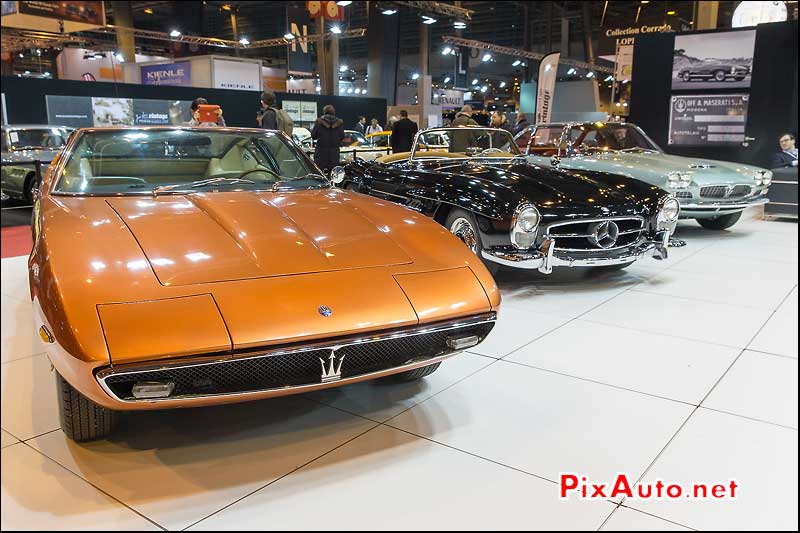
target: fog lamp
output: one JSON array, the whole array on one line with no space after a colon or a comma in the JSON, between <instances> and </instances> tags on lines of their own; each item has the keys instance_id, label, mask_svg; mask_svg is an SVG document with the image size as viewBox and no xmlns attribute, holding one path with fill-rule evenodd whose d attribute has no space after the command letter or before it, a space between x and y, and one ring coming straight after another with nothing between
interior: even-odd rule
<instances>
[{"instance_id":1,"label":"fog lamp","mask_svg":"<svg viewBox=\"0 0 800 533\"><path fill-rule=\"evenodd\" d=\"M173 381L162 382L154 381L143 381L141 382L137 382L133 385L132 394L135 398L140 399L161 398L168 397L173 391L175 386Z\"/></svg>"}]
</instances>

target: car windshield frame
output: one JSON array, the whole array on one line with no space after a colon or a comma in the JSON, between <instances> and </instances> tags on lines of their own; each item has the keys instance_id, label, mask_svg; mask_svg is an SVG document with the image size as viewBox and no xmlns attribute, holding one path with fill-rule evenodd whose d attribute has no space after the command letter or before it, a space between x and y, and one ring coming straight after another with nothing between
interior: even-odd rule
<instances>
[{"instance_id":1,"label":"car windshield frame","mask_svg":"<svg viewBox=\"0 0 800 533\"><path fill-rule=\"evenodd\" d=\"M328 188L332 186L330 179L322 173L313 161L283 132L251 128L190 127L170 126L152 126L150 127L100 128L79 129L69 140L52 175L56 177L49 189L51 195L84 197L155 196L166 194L189 194L199 192L280 192ZM209 167L202 173L198 172L189 179L173 181L147 181L138 176L94 176L93 171L91 177L104 177L138 182L120 190L75 190L74 185L67 189L62 186L67 178L67 166L82 153L77 151L87 136L109 136L108 141L115 142L114 135L120 136L117 145L123 145L121 136L153 133L162 134L161 138L157 137L155 143L163 142L164 148L211 146L211 137L198 135L197 139L208 139L208 143L169 143L169 133L188 132L192 134L230 135L229 143L220 138L222 148L217 153L195 154L164 154L164 161L196 160L201 162L205 158ZM220 167L221 173L207 175L213 159L221 159L237 146L248 149L248 156L252 158L256 169L262 166L266 170L242 172L237 176L222 176L237 173L239 169L231 170ZM284 144L279 147L290 151L293 159L280 159L265 147L266 141L276 137ZM138 154L133 152L136 143L129 141L132 147L129 153L106 155L110 158L138 160ZM297 175L281 175L281 163L296 165ZM139 143L146 146L154 142ZM241 187L250 183L254 187ZM79 176L70 176L78 181ZM84 176L81 181L89 182Z\"/></svg>"},{"instance_id":2,"label":"car windshield frame","mask_svg":"<svg viewBox=\"0 0 800 533\"><path fill-rule=\"evenodd\" d=\"M39 127L9 127L3 129L3 137L6 138L6 147L8 152L18 152L28 150L48 150L57 151L63 148L68 142L70 135L75 129L63 126L43 126ZM43 131L53 133L54 129L59 131L56 133L62 140L62 144L57 147L41 145L42 144L25 144L18 141L14 143L11 139L11 134L16 132Z\"/></svg>"},{"instance_id":3,"label":"car windshield frame","mask_svg":"<svg viewBox=\"0 0 800 533\"><path fill-rule=\"evenodd\" d=\"M511 133L503 129L478 126L460 126L456 127L436 127L418 131L414 138L408 161L412 163L417 155L417 160L437 160L507 159L512 159L523 156L517 146ZM451 151L453 144L458 137L463 135L484 136L489 139L489 146L483 149L496 149L495 142L496 137L506 138L508 142L508 150L504 149L500 151L512 155L499 157L490 154L459 152ZM448 138L449 148L446 152L438 148L431 150L419 150L420 139L433 133L444 134L444 138ZM418 154L436 154L434 153L453 154L462 154L461 157L446 155L439 157L428 155L420 158Z\"/></svg>"},{"instance_id":4,"label":"car windshield frame","mask_svg":"<svg viewBox=\"0 0 800 533\"><path fill-rule=\"evenodd\" d=\"M551 146L558 151L557 155L561 157L568 157L599 153L623 153L635 150L664 153L663 149L652 140L641 128L634 124L622 122L571 122L563 124L555 123L530 126L515 137L520 137L528 131L531 133L525 148L525 156L536 155L531 152L532 143L538 129L543 128L561 130L557 145ZM604 128L613 129L622 127L631 129L650 146L644 147L640 146L625 148L618 148L600 147L587 149L576 146L577 138L573 140L570 135L574 128L588 128L598 131Z\"/></svg>"}]
</instances>

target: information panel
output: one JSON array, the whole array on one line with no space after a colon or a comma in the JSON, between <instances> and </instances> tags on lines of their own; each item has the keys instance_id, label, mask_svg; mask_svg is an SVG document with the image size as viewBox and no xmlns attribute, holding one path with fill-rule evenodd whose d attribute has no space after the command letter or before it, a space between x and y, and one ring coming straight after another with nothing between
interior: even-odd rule
<instances>
[{"instance_id":1,"label":"information panel","mask_svg":"<svg viewBox=\"0 0 800 533\"><path fill-rule=\"evenodd\" d=\"M48 124L76 127L93 127L121 125L184 125L191 120L190 102L186 101L76 96L46 95Z\"/></svg>"},{"instance_id":2,"label":"information panel","mask_svg":"<svg viewBox=\"0 0 800 533\"><path fill-rule=\"evenodd\" d=\"M741 144L745 139L749 94L730 94L728 95L672 95L671 100L668 145L699 146Z\"/></svg>"}]
</instances>

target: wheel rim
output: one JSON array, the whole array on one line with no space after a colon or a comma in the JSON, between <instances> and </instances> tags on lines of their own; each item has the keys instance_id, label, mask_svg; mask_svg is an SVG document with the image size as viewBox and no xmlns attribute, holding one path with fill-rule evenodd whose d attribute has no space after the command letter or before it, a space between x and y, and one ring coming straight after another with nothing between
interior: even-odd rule
<instances>
[{"instance_id":1,"label":"wheel rim","mask_svg":"<svg viewBox=\"0 0 800 533\"><path fill-rule=\"evenodd\" d=\"M719 81L724 81L725 77L725 74L721 72L717 72L715 76L716 80Z\"/></svg>"},{"instance_id":2,"label":"wheel rim","mask_svg":"<svg viewBox=\"0 0 800 533\"><path fill-rule=\"evenodd\" d=\"M478 242L476 233L470 221L462 217L459 217L451 223L450 231L466 245L471 251L477 255L478 251Z\"/></svg>"},{"instance_id":3,"label":"wheel rim","mask_svg":"<svg viewBox=\"0 0 800 533\"><path fill-rule=\"evenodd\" d=\"M683 77L684 81L690 81L690 77L691 78L689 73L684 73Z\"/></svg>"}]
</instances>

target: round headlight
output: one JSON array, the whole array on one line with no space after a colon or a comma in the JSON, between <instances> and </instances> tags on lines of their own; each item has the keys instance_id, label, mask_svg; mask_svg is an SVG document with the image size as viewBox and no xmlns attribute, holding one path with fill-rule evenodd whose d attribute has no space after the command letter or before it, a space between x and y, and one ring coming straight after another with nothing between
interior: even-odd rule
<instances>
[{"instance_id":1,"label":"round headlight","mask_svg":"<svg viewBox=\"0 0 800 533\"><path fill-rule=\"evenodd\" d=\"M346 176L346 172L344 168L340 166L336 166L331 170L330 174L330 178L333 183L338 185L343 182Z\"/></svg>"},{"instance_id":2,"label":"round headlight","mask_svg":"<svg viewBox=\"0 0 800 533\"><path fill-rule=\"evenodd\" d=\"M772 178L772 172L767 170L761 170L755 172L754 178L757 186L767 186L771 184Z\"/></svg>"},{"instance_id":3,"label":"round headlight","mask_svg":"<svg viewBox=\"0 0 800 533\"><path fill-rule=\"evenodd\" d=\"M668 197L664 202L662 207L661 214L663 219L670 222L677 220L680 212L680 204L676 199L672 197Z\"/></svg>"},{"instance_id":4,"label":"round headlight","mask_svg":"<svg viewBox=\"0 0 800 533\"><path fill-rule=\"evenodd\" d=\"M540 212L533 206L526 206L519 210L515 217L514 223L511 232L511 240L513 245L520 249L527 249L534 245L538 226L541 220Z\"/></svg>"},{"instance_id":5,"label":"round headlight","mask_svg":"<svg viewBox=\"0 0 800 533\"><path fill-rule=\"evenodd\" d=\"M529 206L520 212L517 219L517 224L518 228L527 233L535 231L539 224L540 220L540 215L537 209Z\"/></svg>"}]
</instances>

